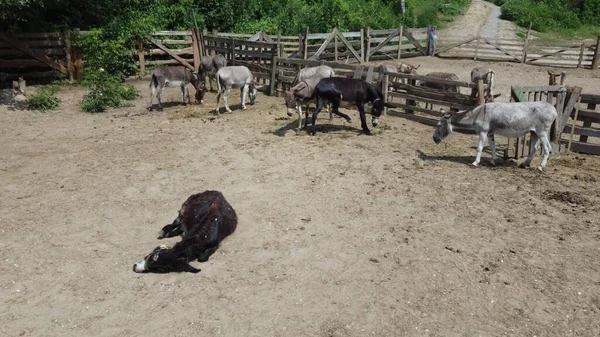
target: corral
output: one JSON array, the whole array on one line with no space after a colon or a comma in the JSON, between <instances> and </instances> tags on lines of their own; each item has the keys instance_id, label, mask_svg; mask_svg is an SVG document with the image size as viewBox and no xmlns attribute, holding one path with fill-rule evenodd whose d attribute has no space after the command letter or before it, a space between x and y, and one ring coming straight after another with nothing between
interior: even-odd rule
<instances>
[{"instance_id":1,"label":"corral","mask_svg":"<svg viewBox=\"0 0 600 337\"><path fill-rule=\"evenodd\" d=\"M218 117L214 115L215 93L207 93L205 105L180 106L178 90L165 91L165 112L146 112L149 99L148 79L133 81L143 95L130 107L91 116L78 111L77 103L85 93L79 87L64 87L60 111L43 114L19 111L0 105L2 237L0 241L2 320L1 332L9 336L191 336L376 336L435 335L596 336L600 334L600 222L600 158L591 155L552 155L545 173L518 168L512 159L498 167L470 168L476 136L455 133L445 143L434 145L430 126L390 115L382 117L373 137L359 136L359 127L337 118L330 124L323 120L318 136L294 135L295 117L286 119L282 98L259 95L256 105ZM198 274L137 275L130 270L133 262L157 244L156 232L175 217L178 207L190 194L209 189L221 190L239 214L239 228L206 264L194 263L203 270ZM511 86L547 84L547 68L513 63L496 63L498 100L508 101ZM409 61L421 65L420 72L449 71L467 79L469 70L482 62L421 57ZM596 71L571 69L568 82L591 93L600 91ZM349 111L355 122L358 113Z\"/></svg>"}]
</instances>

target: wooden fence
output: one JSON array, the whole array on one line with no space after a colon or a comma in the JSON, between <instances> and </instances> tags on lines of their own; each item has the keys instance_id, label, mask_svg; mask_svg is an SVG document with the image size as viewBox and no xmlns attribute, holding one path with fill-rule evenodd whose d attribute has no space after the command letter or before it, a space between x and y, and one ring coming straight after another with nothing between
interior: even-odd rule
<instances>
[{"instance_id":1,"label":"wooden fence","mask_svg":"<svg viewBox=\"0 0 600 337\"><path fill-rule=\"evenodd\" d=\"M0 80L5 79L14 79L19 77L34 78L41 78L54 77L62 75L67 77L72 80L81 79L82 69L81 50L71 47L71 31L66 30L61 33L23 33L11 34L0 32Z\"/></svg>"},{"instance_id":2,"label":"wooden fence","mask_svg":"<svg viewBox=\"0 0 600 337\"><path fill-rule=\"evenodd\" d=\"M439 36L434 53L435 56L453 58L467 58L475 60L515 62L543 66L584 68L597 69L600 61L599 37L595 44L588 42L556 43L542 43L531 39L528 34L525 40L511 39L495 39L477 36L467 38L445 35Z\"/></svg>"},{"instance_id":3,"label":"wooden fence","mask_svg":"<svg viewBox=\"0 0 600 337\"><path fill-rule=\"evenodd\" d=\"M600 111L597 110L597 106L600 105L600 95L582 94L580 107L578 111L572 108L570 115L571 118L570 123L565 125L562 136L561 141L568 144L568 138L571 133L578 135L578 139L574 140L571 145L571 151L599 155L600 155ZM577 119L575 122L575 115L577 115ZM573 126L576 129L572 130Z\"/></svg>"}]
</instances>

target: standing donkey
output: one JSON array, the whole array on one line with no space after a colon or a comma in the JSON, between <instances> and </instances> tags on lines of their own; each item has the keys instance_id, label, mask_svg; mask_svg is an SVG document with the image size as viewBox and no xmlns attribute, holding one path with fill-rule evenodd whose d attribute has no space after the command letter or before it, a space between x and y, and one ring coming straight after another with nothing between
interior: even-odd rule
<instances>
[{"instance_id":1,"label":"standing donkey","mask_svg":"<svg viewBox=\"0 0 600 337\"><path fill-rule=\"evenodd\" d=\"M227 66L222 68L216 73L218 90L216 113L219 114L219 109L221 96L223 96L224 104L227 112L232 112L228 104L228 97L232 88L241 88L241 101L242 109L246 109L245 100L246 102L246 96L249 92L250 104L254 105L257 93L257 88L254 82L254 77L250 70L245 66Z\"/></svg>"},{"instance_id":2,"label":"standing donkey","mask_svg":"<svg viewBox=\"0 0 600 337\"><path fill-rule=\"evenodd\" d=\"M182 93L184 105L191 104L189 92L187 85L191 83L196 90L195 96L196 102L202 102L204 94L204 85L202 82L198 81L190 69L182 66L164 66L153 69L150 86L151 90L151 96L150 105L148 108L149 112L153 110L153 97L156 96L158 101L158 110L161 111L163 110L161 99L162 90L166 87L180 87Z\"/></svg>"}]
</instances>

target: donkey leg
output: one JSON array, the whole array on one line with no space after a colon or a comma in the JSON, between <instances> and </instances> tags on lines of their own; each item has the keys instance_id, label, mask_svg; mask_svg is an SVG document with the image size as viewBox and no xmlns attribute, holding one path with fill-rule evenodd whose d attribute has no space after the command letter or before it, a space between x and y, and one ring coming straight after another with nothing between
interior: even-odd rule
<instances>
[{"instance_id":1,"label":"donkey leg","mask_svg":"<svg viewBox=\"0 0 600 337\"><path fill-rule=\"evenodd\" d=\"M537 134L535 133L531 133L530 147L532 147L531 153L525 161L518 166L521 168L531 167L530 166L532 159L536 156L537 152L537 147L539 138Z\"/></svg>"},{"instance_id":2,"label":"donkey leg","mask_svg":"<svg viewBox=\"0 0 600 337\"><path fill-rule=\"evenodd\" d=\"M302 109L300 104L297 105L298 121L298 130L299 132L302 128ZM308 112L306 115L306 126L308 123Z\"/></svg>"},{"instance_id":3,"label":"donkey leg","mask_svg":"<svg viewBox=\"0 0 600 337\"><path fill-rule=\"evenodd\" d=\"M164 87L160 86L159 86L156 97L157 97L158 105L158 110L161 111L163 110L161 99L161 97L162 91Z\"/></svg>"},{"instance_id":4,"label":"donkey leg","mask_svg":"<svg viewBox=\"0 0 600 337\"><path fill-rule=\"evenodd\" d=\"M153 99L156 94L156 88L153 83L151 86L151 90L150 105L148 108L149 111L152 111L153 109Z\"/></svg>"},{"instance_id":5,"label":"donkey leg","mask_svg":"<svg viewBox=\"0 0 600 337\"><path fill-rule=\"evenodd\" d=\"M312 119L311 131L309 133L314 136L316 133L316 122L318 114L325 104L325 101L321 98L317 98L316 110L313 112Z\"/></svg>"},{"instance_id":6,"label":"donkey leg","mask_svg":"<svg viewBox=\"0 0 600 337\"><path fill-rule=\"evenodd\" d=\"M551 146L548 135L547 133L544 133L540 135L540 140L542 148L542 160L540 165L537 169L541 171L545 168L550 152Z\"/></svg>"},{"instance_id":7,"label":"donkey leg","mask_svg":"<svg viewBox=\"0 0 600 337\"><path fill-rule=\"evenodd\" d=\"M476 166L479 164L484 145L485 141L487 137L487 132L483 131L479 133L479 142L477 148L477 152L475 161L471 164L474 166Z\"/></svg>"},{"instance_id":8,"label":"donkey leg","mask_svg":"<svg viewBox=\"0 0 600 337\"><path fill-rule=\"evenodd\" d=\"M366 114L364 108L364 103L359 103L357 104L360 115L361 123L361 127L363 131L366 135L371 135L371 132L368 128L366 120ZM347 120L349 121L349 117Z\"/></svg>"},{"instance_id":9,"label":"donkey leg","mask_svg":"<svg viewBox=\"0 0 600 337\"><path fill-rule=\"evenodd\" d=\"M493 166L495 166L496 156L496 151L494 134L489 134L488 137L488 139L492 155L492 160L491 158L490 164Z\"/></svg>"},{"instance_id":10,"label":"donkey leg","mask_svg":"<svg viewBox=\"0 0 600 337\"><path fill-rule=\"evenodd\" d=\"M245 102L248 91L249 85L244 85L241 89L241 99L242 109L245 110L246 108Z\"/></svg>"},{"instance_id":11,"label":"donkey leg","mask_svg":"<svg viewBox=\"0 0 600 337\"><path fill-rule=\"evenodd\" d=\"M229 108L228 101L228 96L231 90L231 88L227 88L224 93L223 96L224 103L227 112L231 113L233 111Z\"/></svg>"}]
</instances>

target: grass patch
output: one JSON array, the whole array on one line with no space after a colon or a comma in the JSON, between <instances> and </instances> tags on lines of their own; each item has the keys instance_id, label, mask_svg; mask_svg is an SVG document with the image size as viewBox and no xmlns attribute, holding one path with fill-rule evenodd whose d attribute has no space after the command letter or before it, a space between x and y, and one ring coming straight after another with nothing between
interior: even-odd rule
<instances>
[{"instance_id":1,"label":"grass patch","mask_svg":"<svg viewBox=\"0 0 600 337\"><path fill-rule=\"evenodd\" d=\"M86 74L83 83L88 87L89 93L86 95L81 103L81 109L85 112L96 113L105 111L109 107L118 108L116 107L133 106L121 101L126 100L134 100L138 95L137 90L131 85L123 85L122 81L118 77L110 75L101 68L96 71L91 70Z\"/></svg>"},{"instance_id":2,"label":"grass patch","mask_svg":"<svg viewBox=\"0 0 600 337\"><path fill-rule=\"evenodd\" d=\"M43 112L57 108L60 102L60 100L56 95L60 90L58 86L52 85L47 85L41 87L36 93L28 97L28 101L27 110L38 110Z\"/></svg>"}]
</instances>

